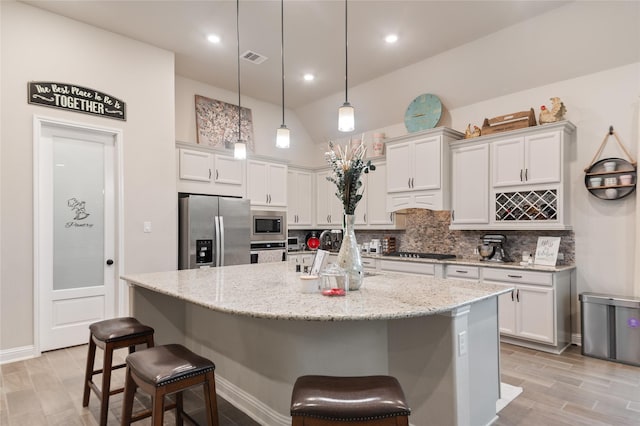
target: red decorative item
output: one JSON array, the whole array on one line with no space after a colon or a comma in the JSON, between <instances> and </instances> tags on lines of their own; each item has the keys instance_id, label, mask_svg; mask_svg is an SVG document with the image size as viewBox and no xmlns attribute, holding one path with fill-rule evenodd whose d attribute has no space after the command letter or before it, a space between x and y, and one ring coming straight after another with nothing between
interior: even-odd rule
<instances>
[{"instance_id":1,"label":"red decorative item","mask_svg":"<svg viewBox=\"0 0 640 426\"><path fill-rule=\"evenodd\" d=\"M345 296L346 293L344 289L337 288L333 288L331 289L327 289L322 291L322 294L326 296Z\"/></svg>"}]
</instances>

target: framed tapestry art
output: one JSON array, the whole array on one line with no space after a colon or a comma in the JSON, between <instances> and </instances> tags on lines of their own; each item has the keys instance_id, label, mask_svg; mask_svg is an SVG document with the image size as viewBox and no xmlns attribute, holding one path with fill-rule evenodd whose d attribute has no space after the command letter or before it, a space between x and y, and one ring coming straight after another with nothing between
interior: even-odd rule
<instances>
[{"instance_id":1,"label":"framed tapestry art","mask_svg":"<svg viewBox=\"0 0 640 426\"><path fill-rule=\"evenodd\" d=\"M197 143L213 147L231 149L238 138L238 106L217 100L198 95L195 95L195 105L197 132ZM240 123L242 139L246 142L248 151L254 153L252 114L250 108L240 107L241 118Z\"/></svg>"}]
</instances>

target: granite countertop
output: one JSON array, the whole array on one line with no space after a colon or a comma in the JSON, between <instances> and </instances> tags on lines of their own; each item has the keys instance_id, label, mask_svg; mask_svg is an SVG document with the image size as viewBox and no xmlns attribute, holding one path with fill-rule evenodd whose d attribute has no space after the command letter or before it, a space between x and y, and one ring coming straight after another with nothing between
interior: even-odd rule
<instances>
[{"instance_id":1,"label":"granite countertop","mask_svg":"<svg viewBox=\"0 0 640 426\"><path fill-rule=\"evenodd\" d=\"M558 272L575 269L576 265L537 266L535 265L522 265L518 262L498 262L482 261L476 258L464 258L460 257L453 259L440 260L430 259L405 258L401 257L362 253L363 258L383 259L385 260L407 262L427 263L450 264L486 267L512 269L516 269L546 272ZM296 251L294 252L289 252L289 255L302 254L312 254L316 253L312 251Z\"/></svg>"},{"instance_id":2,"label":"granite countertop","mask_svg":"<svg viewBox=\"0 0 640 426\"><path fill-rule=\"evenodd\" d=\"M126 275L121 277L131 285L142 287L205 307L216 311L259 318L287 320L339 321L348 320L379 320L417 317L441 313L510 291L509 287L425 276L380 272L365 277L362 287L357 291L351 291L345 297L327 297L319 293L307 294L301 292L300 274L293 271L288 262L229 266L213 268Z\"/></svg>"}]
</instances>

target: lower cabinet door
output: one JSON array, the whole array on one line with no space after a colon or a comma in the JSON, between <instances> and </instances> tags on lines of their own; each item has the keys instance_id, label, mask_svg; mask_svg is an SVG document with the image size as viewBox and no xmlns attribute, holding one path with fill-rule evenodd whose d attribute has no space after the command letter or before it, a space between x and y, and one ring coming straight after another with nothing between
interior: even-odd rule
<instances>
[{"instance_id":1,"label":"lower cabinet door","mask_svg":"<svg viewBox=\"0 0 640 426\"><path fill-rule=\"evenodd\" d=\"M517 315L516 322L518 327L517 334L520 337L547 343L555 344L554 337L554 289L550 287L519 285L516 287Z\"/></svg>"},{"instance_id":2,"label":"lower cabinet door","mask_svg":"<svg viewBox=\"0 0 640 426\"><path fill-rule=\"evenodd\" d=\"M507 293L500 295L498 301L499 317L498 315L500 333L502 334L515 336L517 332L516 329L516 307L517 307L515 299L516 290L515 289Z\"/></svg>"}]
</instances>

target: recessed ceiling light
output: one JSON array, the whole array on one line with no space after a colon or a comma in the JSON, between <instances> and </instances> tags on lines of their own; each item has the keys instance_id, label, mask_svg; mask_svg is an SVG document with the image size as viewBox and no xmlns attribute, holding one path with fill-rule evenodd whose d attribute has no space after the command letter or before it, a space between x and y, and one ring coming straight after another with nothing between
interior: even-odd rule
<instances>
[{"instance_id":1,"label":"recessed ceiling light","mask_svg":"<svg viewBox=\"0 0 640 426\"><path fill-rule=\"evenodd\" d=\"M214 34L212 34L207 36L207 40L212 43L219 43L221 40L222 39L218 36Z\"/></svg>"},{"instance_id":2,"label":"recessed ceiling light","mask_svg":"<svg viewBox=\"0 0 640 426\"><path fill-rule=\"evenodd\" d=\"M309 73L306 74L305 73L303 77L305 81L312 81L316 78L315 77L313 74Z\"/></svg>"},{"instance_id":3,"label":"recessed ceiling light","mask_svg":"<svg viewBox=\"0 0 640 426\"><path fill-rule=\"evenodd\" d=\"M385 37L385 41L390 44L394 43L398 40L398 36L395 34L390 34Z\"/></svg>"}]
</instances>

